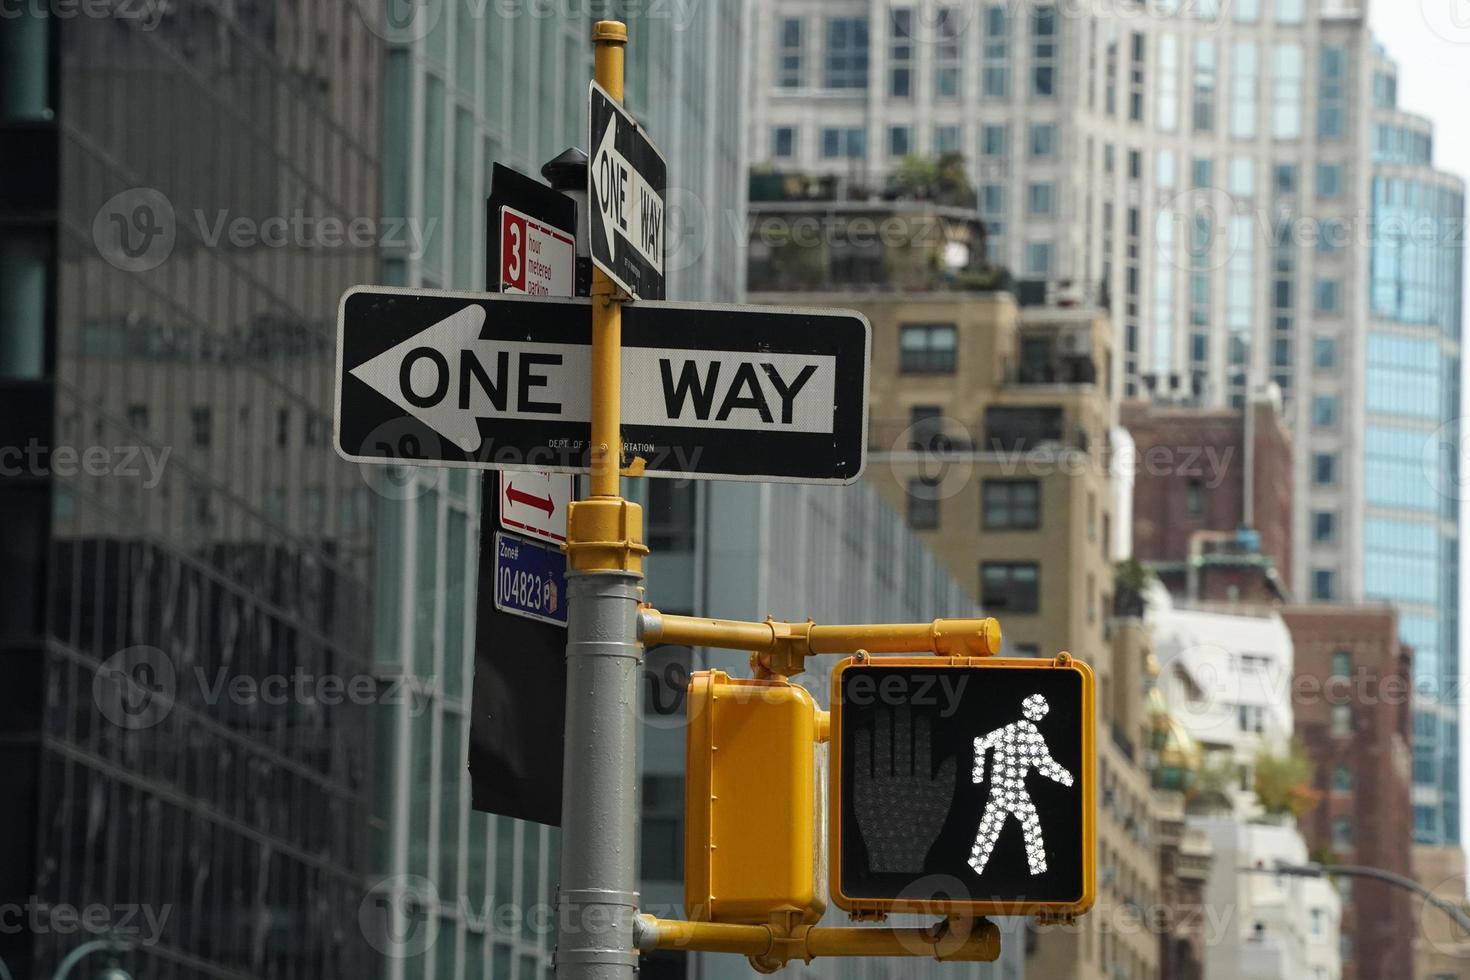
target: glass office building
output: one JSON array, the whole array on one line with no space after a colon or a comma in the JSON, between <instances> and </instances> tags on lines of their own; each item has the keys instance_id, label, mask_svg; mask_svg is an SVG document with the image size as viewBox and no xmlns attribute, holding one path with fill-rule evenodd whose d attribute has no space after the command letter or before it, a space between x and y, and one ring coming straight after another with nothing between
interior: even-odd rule
<instances>
[{"instance_id":1,"label":"glass office building","mask_svg":"<svg viewBox=\"0 0 1470 980\"><path fill-rule=\"evenodd\" d=\"M1399 607L1402 638L1413 646L1416 687L1413 803L1415 840L1421 844L1452 845L1460 842L1459 661L1459 510L1463 492L1460 444L1460 389L1465 200L1462 180L1433 169L1431 123L1398 108L1396 67L1379 49L1373 87L1371 206L1372 229L1368 287L1369 319L1365 355L1364 486L1364 592L1368 597L1391 600Z\"/></svg>"},{"instance_id":2,"label":"glass office building","mask_svg":"<svg viewBox=\"0 0 1470 980\"><path fill-rule=\"evenodd\" d=\"M336 299L347 285L373 278L380 263L372 235L351 243L318 235L323 220L376 222L382 44L345 0L289 5L182 0L162 5L89 5L50 17L45 4L13 7L0 19L0 399L0 672L0 766L7 792L0 824L0 908L29 910L0 929L0 971L14 978L96 975L111 965L134 977L360 978L377 970L358 923L369 859L374 715L315 686L322 677L373 683L368 661L372 513L366 485L330 449ZM67 926L63 910L102 910Z\"/></svg>"},{"instance_id":3,"label":"glass office building","mask_svg":"<svg viewBox=\"0 0 1470 980\"><path fill-rule=\"evenodd\" d=\"M426 231L423 247L385 247L381 280L390 284L478 290L484 286L485 204L494 162L532 175L569 145L587 149L587 92L592 73L591 27L595 14L627 20L626 103L646 126L669 160L669 298L737 302L743 288L743 238L725 216L743 213L745 191L741 83L745 3L652 6L638 3L572 5L577 17L555 5L474 3L470 0L436 0L411 6L413 17L387 20L382 211ZM386 706L379 711L384 823L374 883L399 921L389 924L385 976L525 980L550 976L559 832L541 825L471 811L466 767L480 526L480 476L420 468L382 481L374 630L375 666L386 684L407 678L413 702ZM431 906L427 933L417 933L411 918Z\"/></svg>"}]
</instances>

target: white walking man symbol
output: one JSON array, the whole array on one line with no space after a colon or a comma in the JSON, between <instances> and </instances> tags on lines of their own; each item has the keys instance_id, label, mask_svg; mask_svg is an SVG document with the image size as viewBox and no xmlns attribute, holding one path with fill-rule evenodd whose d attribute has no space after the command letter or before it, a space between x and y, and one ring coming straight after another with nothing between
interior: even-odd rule
<instances>
[{"instance_id":1,"label":"white walking man symbol","mask_svg":"<svg viewBox=\"0 0 1470 980\"><path fill-rule=\"evenodd\" d=\"M1021 825L1031 875L1045 874L1047 867L1043 837L1037 812L1024 784L1032 766L1041 774L1067 787L1073 786L1073 776L1050 756L1044 739L1034 723L1045 717L1049 710L1048 702L1039 694L1033 694L1023 701L1023 719L974 739L973 784L984 782L986 755L993 750L995 755L989 795L969 861L977 875L983 874L1007 817L1014 816Z\"/></svg>"}]
</instances>

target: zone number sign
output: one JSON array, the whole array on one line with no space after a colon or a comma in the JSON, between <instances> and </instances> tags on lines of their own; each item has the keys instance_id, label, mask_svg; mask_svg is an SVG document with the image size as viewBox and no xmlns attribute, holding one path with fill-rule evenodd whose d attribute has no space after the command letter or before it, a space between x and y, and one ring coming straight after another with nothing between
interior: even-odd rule
<instances>
[{"instance_id":1,"label":"zone number sign","mask_svg":"<svg viewBox=\"0 0 1470 980\"><path fill-rule=\"evenodd\" d=\"M1061 653L1055 659L870 657L839 662L832 675L831 893L837 906L852 912L915 912L973 915L1082 915L1095 899L1094 679L1090 667Z\"/></svg>"}]
</instances>

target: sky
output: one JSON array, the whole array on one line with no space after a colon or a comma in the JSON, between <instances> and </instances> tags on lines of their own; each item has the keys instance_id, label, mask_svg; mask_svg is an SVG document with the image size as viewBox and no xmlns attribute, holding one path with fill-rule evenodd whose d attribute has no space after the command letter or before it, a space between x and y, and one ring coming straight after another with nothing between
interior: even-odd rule
<instances>
[{"instance_id":1,"label":"sky","mask_svg":"<svg viewBox=\"0 0 1470 980\"><path fill-rule=\"evenodd\" d=\"M1466 106L1470 88L1470 0L1372 0L1369 22L1375 35L1399 66L1398 99L1401 109L1430 118L1435 126L1434 158L1436 166L1470 181L1470 109ZM1470 619L1461 617L1461 691L1469 690ZM1470 724L1461 724L1461 750L1462 770L1470 765ZM1461 609L1470 597L1470 575L1465 574L1466 549L1462 549ZM1469 493L1461 493L1461 527L1470 527ZM1470 807L1462 807L1462 841L1470 841ZM1464 377L1470 381L1470 358L1463 359ZM1462 466L1469 465L1462 436ZM1466 309L1470 311L1470 276L1468 276ZM1461 785L1470 785L1466 773L1462 772Z\"/></svg>"}]
</instances>

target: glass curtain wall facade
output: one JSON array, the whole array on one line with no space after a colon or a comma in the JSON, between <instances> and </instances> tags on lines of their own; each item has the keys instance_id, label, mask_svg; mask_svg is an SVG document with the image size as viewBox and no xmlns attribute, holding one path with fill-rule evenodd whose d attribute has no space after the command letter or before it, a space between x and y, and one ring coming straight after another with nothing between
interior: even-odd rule
<instances>
[{"instance_id":1,"label":"glass curtain wall facade","mask_svg":"<svg viewBox=\"0 0 1470 980\"><path fill-rule=\"evenodd\" d=\"M358 978L377 970L358 923L370 853L372 710L315 694L319 679L373 681L367 660L372 517L368 487L329 448L336 304L344 287L373 277L379 264L375 242L317 238L318 221L377 220L381 45L346 0L292 6L182 1L127 13L114 4L49 18L40 4L0 16L0 371L0 442L7 454L0 480L0 664L6 678L0 742L8 800L0 827L0 904L111 911L105 924L68 928L43 916L0 935L0 960L13 978L96 975L111 963L135 977Z\"/></svg>"},{"instance_id":2,"label":"glass curtain wall facade","mask_svg":"<svg viewBox=\"0 0 1470 980\"><path fill-rule=\"evenodd\" d=\"M537 177L542 164L572 145L587 149L587 92L592 73L592 20L617 16L629 23L625 101L669 157L668 262L670 299L735 302L744 290L743 236L730 231L726 215L744 213L742 58L746 3L574 5L576 18L533 4L486 4L468 0L430 0L387 31L382 211L428 230L425 248L385 249L381 280L391 284L474 290L483 289L485 200L496 161ZM378 888L394 897L395 914L414 911L415 898L432 907L425 943L398 945L385 970L386 977L493 977L497 980L538 980L551 975L555 893L559 864L557 830L471 811L466 767L481 497L479 476L418 467L384 481L391 489L381 501L374 646L378 673L417 692L412 703L381 708L386 824L379 851Z\"/></svg>"},{"instance_id":3,"label":"glass curtain wall facade","mask_svg":"<svg viewBox=\"0 0 1470 980\"><path fill-rule=\"evenodd\" d=\"M1365 351L1364 590L1367 597L1391 600L1399 607L1401 636L1414 648L1415 687L1414 838L1420 844L1453 845L1460 843L1459 575L1461 349L1465 203L1463 182L1432 168L1432 131L1427 121L1399 110L1396 103L1397 71L1380 50L1374 82L1371 254L1368 283L1370 319Z\"/></svg>"}]
</instances>

